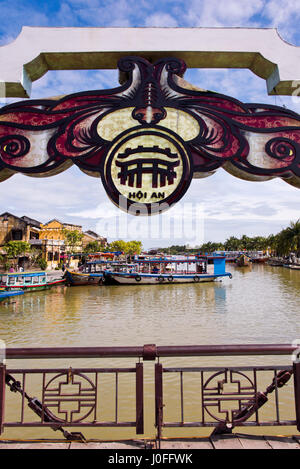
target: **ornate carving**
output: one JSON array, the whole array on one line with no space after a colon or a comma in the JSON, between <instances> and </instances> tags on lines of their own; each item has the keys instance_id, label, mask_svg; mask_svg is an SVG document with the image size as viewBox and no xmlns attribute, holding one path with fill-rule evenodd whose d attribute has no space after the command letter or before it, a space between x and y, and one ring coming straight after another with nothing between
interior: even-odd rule
<instances>
[{"instance_id":1,"label":"ornate carving","mask_svg":"<svg viewBox=\"0 0 300 469\"><path fill-rule=\"evenodd\" d=\"M110 198L118 205L120 197L126 200L126 208L137 201L134 188L142 194L139 201L150 211L154 201L158 207L176 202L185 194L195 173L208 177L220 166L235 175L252 180L263 180L278 176L300 188L300 116L296 113L281 107L269 105L245 104L233 98L216 93L183 88L177 84L176 75L183 75L186 67L183 61L172 58L157 61L154 65L139 57L126 57L119 61L119 70L127 75L127 82L122 86L111 90L83 92L70 95L58 100L32 100L20 102L3 107L0 112L0 180L17 172L30 175L45 176L58 173L73 164L91 175L100 176ZM158 195L156 189L165 188Z\"/></svg>"}]
</instances>

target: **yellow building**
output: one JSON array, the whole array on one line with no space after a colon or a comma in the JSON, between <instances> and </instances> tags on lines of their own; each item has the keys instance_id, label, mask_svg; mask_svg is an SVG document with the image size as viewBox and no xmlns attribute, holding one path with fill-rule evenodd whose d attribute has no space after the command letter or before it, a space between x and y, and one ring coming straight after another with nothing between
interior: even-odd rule
<instances>
[{"instance_id":1,"label":"yellow building","mask_svg":"<svg viewBox=\"0 0 300 469\"><path fill-rule=\"evenodd\" d=\"M48 265L48 268L56 268L61 262L65 263L68 261L70 267L75 267L78 263L78 259L74 259L74 257L69 258L69 254L82 251L82 243L78 242L75 247L68 245L66 241L66 231L77 231L82 234L82 226L78 225L64 223L56 219L54 219L45 224L42 224L39 239L39 244L42 245L43 253Z\"/></svg>"},{"instance_id":2,"label":"yellow building","mask_svg":"<svg viewBox=\"0 0 300 469\"><path fill-rule=\"evenodd\" d=\"M85 232L84 231L82 241L83 249L84 251L86 247L89 243L96 242L102 247L100 248L105 248L107 245L107 239L90 230L89 230Z\"/></svg>"},{"instance_id":3,"label":"yellow building","mask_svg":"<svg viewBox=\"0 0 300 469\"><path fill-rule=\"evenodd\" d=\"M10 241L19 241L30 242L31 239L37 239L39 238L41 223L37 221L25 216L19 217L7 212L0 214L0 247Z\"/></svg>"}]
</instances>

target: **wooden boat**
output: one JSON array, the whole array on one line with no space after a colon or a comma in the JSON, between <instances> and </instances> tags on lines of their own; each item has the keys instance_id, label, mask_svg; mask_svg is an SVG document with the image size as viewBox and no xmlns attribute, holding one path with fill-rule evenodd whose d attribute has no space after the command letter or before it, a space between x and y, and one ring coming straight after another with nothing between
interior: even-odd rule
<instances>
[{"instance_id":1,"label":"wooden boat","mask_svg":"<svg viewBox=\"0 0 300 469\"><path fill-rule=\"evenodd\" d=\"M98 286L103 284L104 278L104 270L115 264L118 264L118 262L99 260L87 261L82 267L81 265L81 270L75 271L71 271L67 269L64 274L64 277L68 286L78 286L91 285Z\"/></svg>"},{"instance_id":2,"label":"wooden boat","mask_svg":"<svg viewBox=\"0 0 300 469\"><path fill-rule=\"evenodd\" d=\"M129 285L151 285L166 284L189 283L210 282L222 277L232 277L231 273L225 272L225 256L195 256L193 257L187 257L179 259L169 258L161 258L142 260L137 260L131 264L120 264L104 271L104 279L105 283L111 283Z\"/></svg>"},{"instance_id":3,"label":"wooden boat","mask_svg":"<svg viewBox=\"0 0 300 469\"><path fill-rule=\"evenodd\" d=\"M83 273L75 271L71 271L67 270L66 271L64 275L66 282L67 286L76 286L93 285L98 286L102 284L103 282L103 272L88 274L90 273Z\"/></svg>"},{"instance_id":4,"label":"wooden boat","mask_svg":"<svg viewBox=\"0 0 300 469\"><path fill-rule=\"evenodd\" d=\"M250 257L245 254L241 254L236 260L236 265L240 267L249 266L251 262L251 261Z\"/></svg>"},{"instance_id":5,"label":"wooden boat","mask_svg":"<svg viewBox=\"0 0 300 469\"><path fill-rule=\"evenodd\" d=\"M254 256L252 257L251 255L251 262L254 263L266 263L269 259L269 257L267 256Z\"/></svg>"},{"instance_id":6,"label":"wooden boat","mask_svg":"<svg viewBox=\"0 0 300 469\"><path fill-rule=\"evenodd\" d=\"M87 257L88 259L78 270L74 271L67 269L66 270L63 276L66 280L67 285L72 286L77 286L92 285L97 286L101 285L104 281L104 270L108 268L112 265L120 264L118 260L115 260L123 253L119 252L95 252L97 253L88 254Z\"/></svg>"},{"instance_id":7,"label":"wooden boat","mask_svg":"<svg viewBox=\"0 0 300 469\"><path fill-rule=\"evenodd\" d=\"M0 301L2 301L7 299L11 297L22 295L24 294L24 290L17 290L15 291L0 291Z\"/></svg>"},{"instance_id":8,"label":"wooden boat","mask_svg":"<svg viewBox=\"0 0 300 469\"><path fill-rule=\"evenodd\" d=\"M21 272L15 273L1 274L0 279L0 287L4 287L6 291L15 291L21 289L25 291L31 291L42 290L50 288L56 286L61 285L65 283L65 278L52 279L48 279L46 272L42 271L40 272Z\"/></svg>"}]
</instances>

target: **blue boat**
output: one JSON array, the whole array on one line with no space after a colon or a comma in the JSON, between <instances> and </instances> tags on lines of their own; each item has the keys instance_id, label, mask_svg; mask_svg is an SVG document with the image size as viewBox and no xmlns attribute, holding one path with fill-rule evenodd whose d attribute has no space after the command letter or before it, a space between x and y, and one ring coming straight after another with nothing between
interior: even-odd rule
<instances>
[{"instance_id":1,"label":"blue boat","mask_svg":"<svg viewBox=\"0 0 300 469\"><path fill-rule=\"evenodd\" d=\"M0 291L0 301L2 301L8 298L15 296L23 295L24 293L24 291L22 290L19 290L15 291Z\"/></svg>"},{"instance_id":2,"label":"blue boat","mask_svg":"<svg viewBox=\"0 0 300 469\"><path fill-rule=\"evenodd\" d=\"M42 290L47 289L53 286L61 285L65 283L65 279L63 278L49 279L48 281L47 273L43 271L37 271L33 272L20 272L14 273L0 274L0 288L3 288L7 291L19 291L20 289L26 291L31 291Z\"/></svg>"},{"instance_id":3,"label":"blue boat","mask_svg":"<svg viewBox=\"0 0 300 469\"><path fill-rule=\"evenodd\" d=\"M208 256L196 255L194 256L183 256L180 258L171 257L142 259L135 259L133 264L119 264L104 272L105 283L126 284L152 285L165 284L209 282L214 281L222 277L232 277L231 273L225 271L225 256Z\"/></svg>"}]
</instances>

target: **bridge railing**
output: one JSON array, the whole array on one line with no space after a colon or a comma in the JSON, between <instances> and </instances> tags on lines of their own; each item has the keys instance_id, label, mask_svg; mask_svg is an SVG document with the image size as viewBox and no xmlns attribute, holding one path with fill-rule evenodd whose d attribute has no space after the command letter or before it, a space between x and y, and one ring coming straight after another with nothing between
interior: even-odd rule
<instances>
[{"instance_id":1,"label":"bridge railing","mask_svg":"<svg viewBox=\"0 0 300 469\"><path fill-rule=\"evenodd\" d=\"M144 406L144 362L153 361L152 379L155 386L153 401L154 415L150 416L155 424L158 442L163 437L163 428L214 427L214 433L230 433L234 427L247 426L296 426L300 432L300 362L296 356L297 346L287 344L231 345L159 346L150 344L139 347L68 347L46 348L6 348L6 361L0 367L0 433L7 427L48 427L62 431L67 438L76 439L79 433L68 433L63 427L132 427L137 435L144 434L145 411ZM135 358L135 366L69 367L40 368L40 359L55 359L55 362L77 359L104 359ZM255 366L224 366L221 358L240 356L252 357L258 355L263 357L272 356L276 364ZM218 357L218 366L203 366L203 357ZM113 409L109 419L103 405L105 394ZM26 368L18 366L25 360L36 361L37 366ZM289 356L288 364L279 365L277 356ZM190 366L180 366L181 357L185 357L185 364L190 358ZM17 360L18 368L9 368L10 360ZM7 401L10 391L16 393L16 399ZM125 374L127 378L124 392L121 381ZM170 358L176 366L164 366ZM113 390L108 390L107 380L108 376ZM14 407L12 413L7 404ZM129 410L128 402L133 402Z\"/></svg>"}]
</instances>

